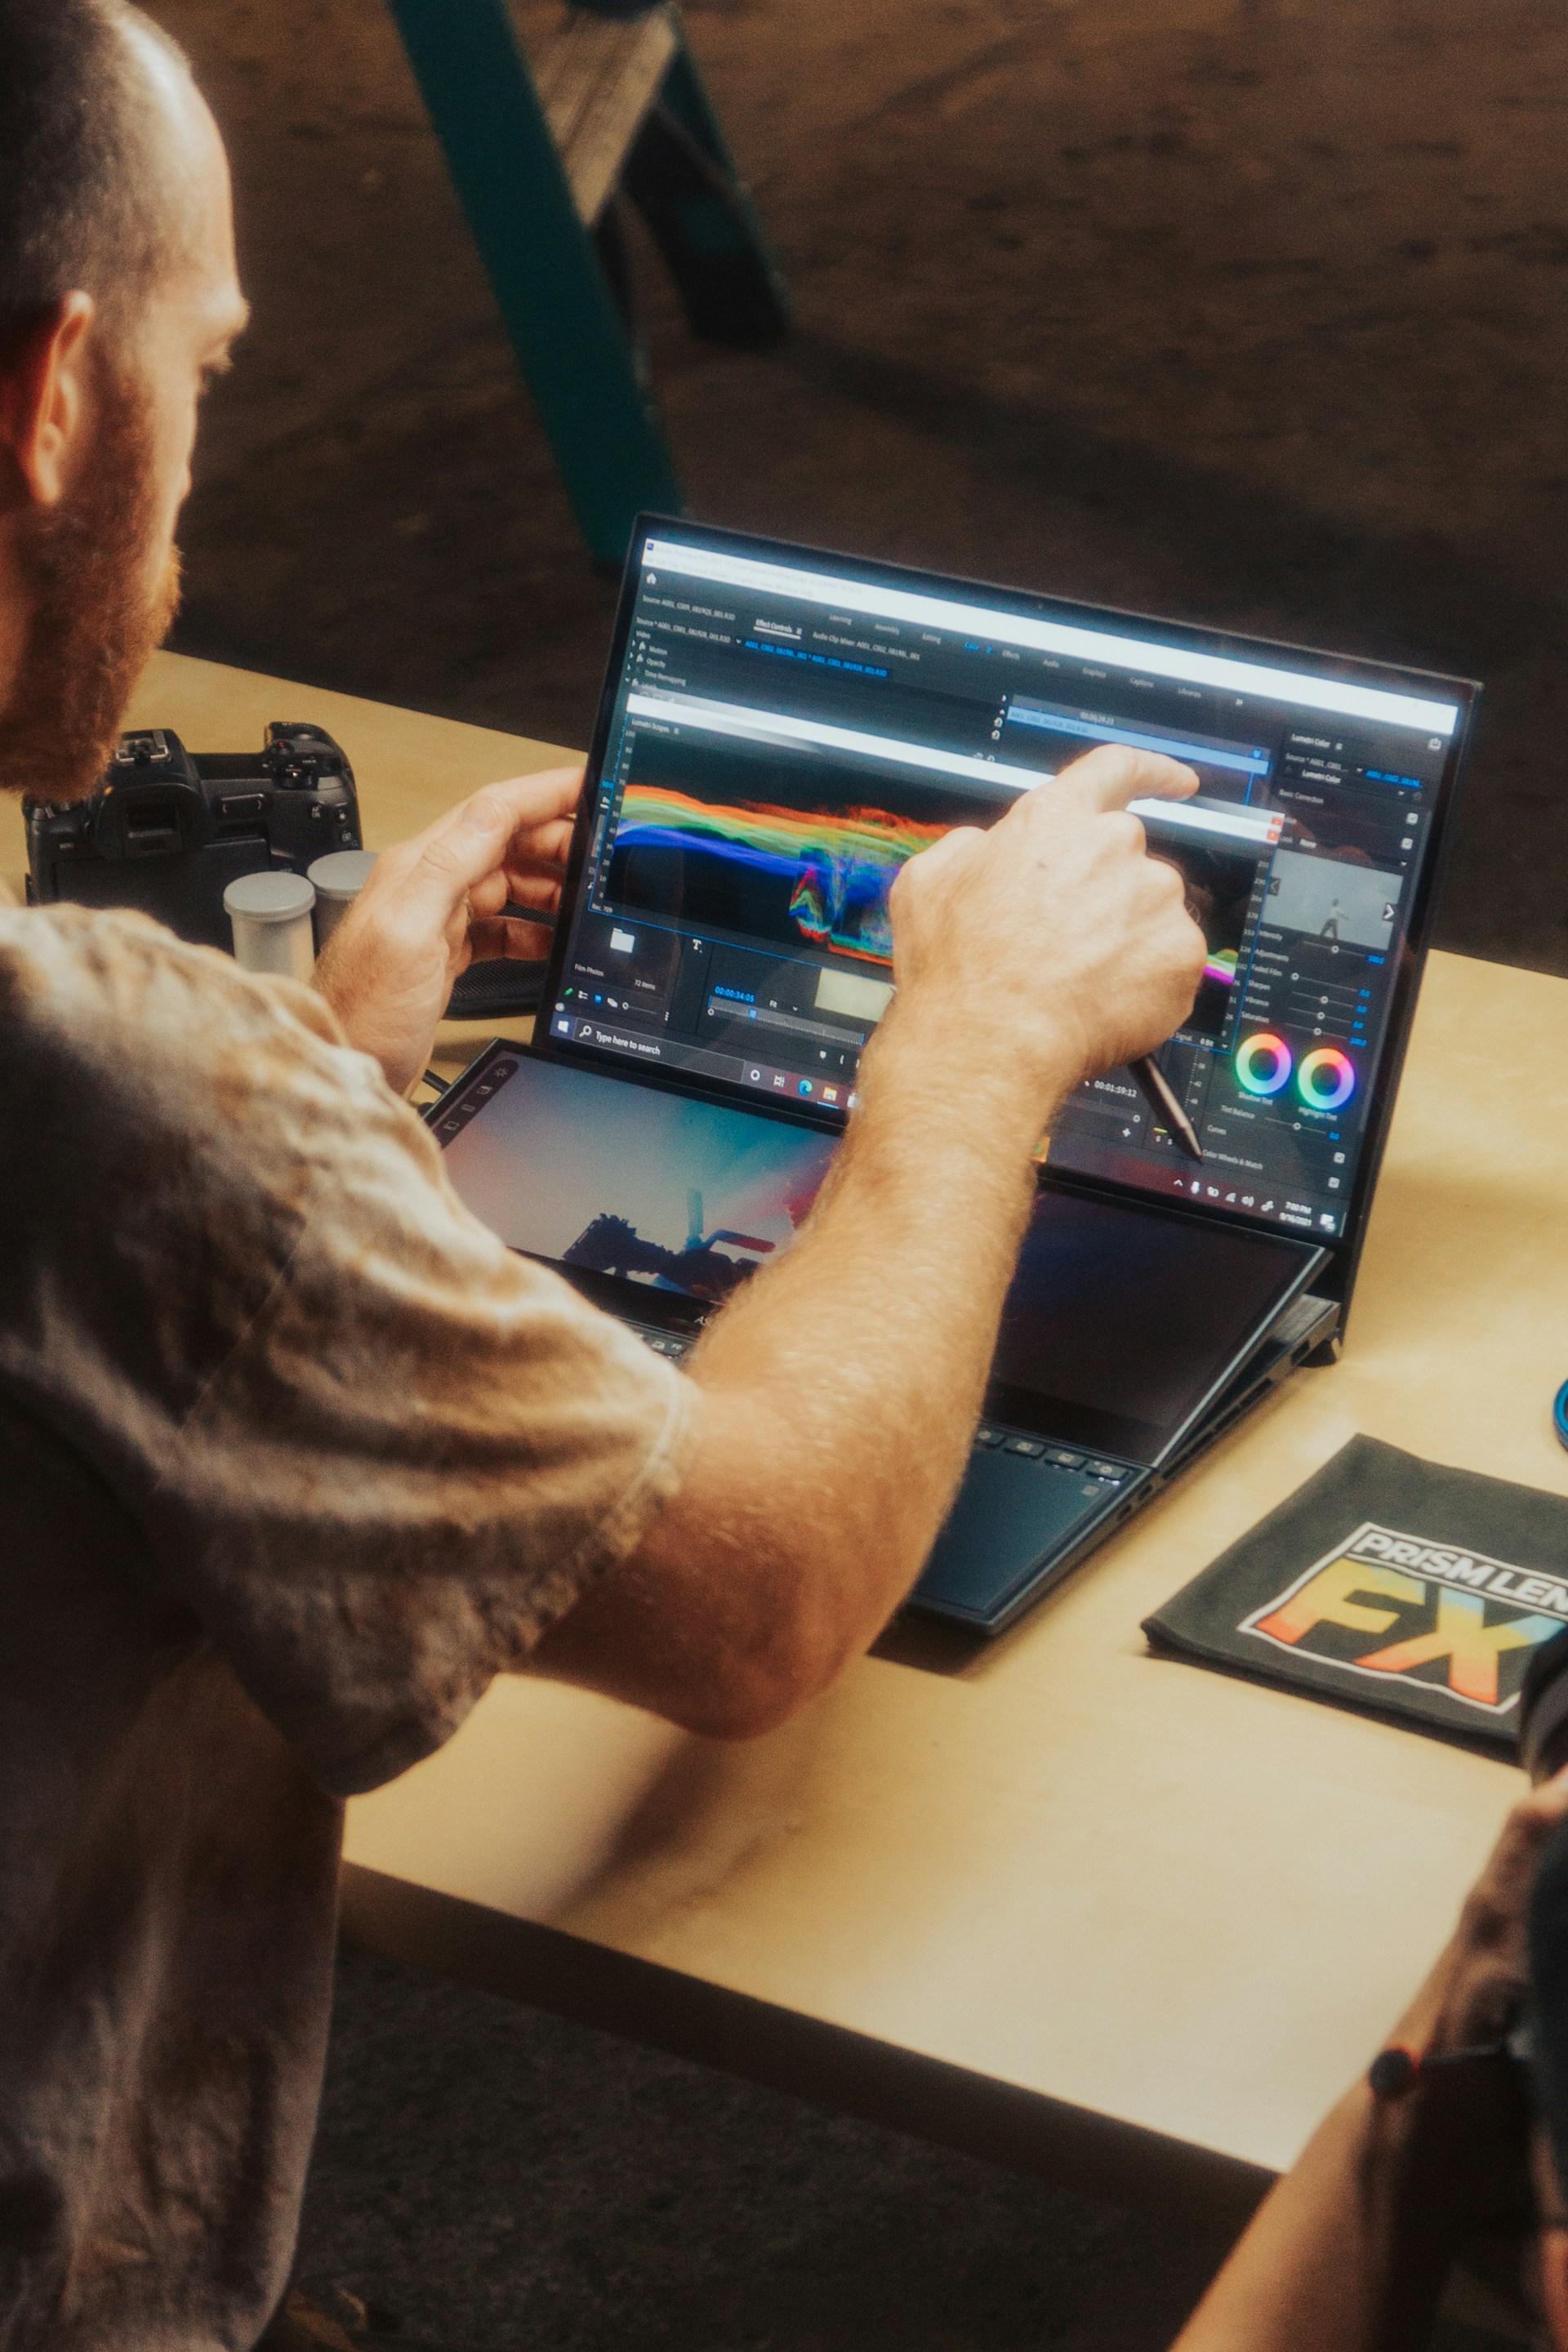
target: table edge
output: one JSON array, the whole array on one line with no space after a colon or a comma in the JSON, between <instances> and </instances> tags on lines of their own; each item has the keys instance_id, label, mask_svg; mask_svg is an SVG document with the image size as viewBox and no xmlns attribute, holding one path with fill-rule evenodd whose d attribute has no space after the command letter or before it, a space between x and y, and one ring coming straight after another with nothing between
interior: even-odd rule
<instances>
[{"instance_id":1,"label":"table edge","mask_svg":"<svg viewBox=\"0 0 1568 2352\"><path fill-rule=\"evenodd\" d=\"M343 1864L340 1919L344 1938L402 1963L710 2066L840 2113L1044 2179L1054 2185L1180 2223L1237 2235L1278 2176L1270 2169L811 2017L639 1958L352 1863Z\"/></svg>"}]
</instances>

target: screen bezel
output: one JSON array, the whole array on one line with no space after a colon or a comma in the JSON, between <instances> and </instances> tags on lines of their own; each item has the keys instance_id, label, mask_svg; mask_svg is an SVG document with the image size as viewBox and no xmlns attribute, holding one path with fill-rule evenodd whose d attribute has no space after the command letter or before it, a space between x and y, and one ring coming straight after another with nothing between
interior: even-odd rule
<instances>
[{"instance_id":1,"label":"screen bezel","mask_svg":"<svg viewBox=\"0 0 1568 2352\"><path fill-rule=\"evenodd\" d=\"M850 555L654 513L641 513L633 526L587 763L595 784L609 744L647 541L653 534L765 562L780 560L826 566L864 584L982 598L1017 615L1155 633L1175 646L1246 660L1287 656L1336 682L1405 690L1439 688L1458 704L1460 714L1433 799L1429 835L1436 837L1417 877L1390 992L1388 1021L1342 1234L1310 1240L1325 1257L1320 1287L1348 1311L1451 845L1453 807L1473 730L1480 685L1472 681L1058 597ZM563 1048L550 1035L549 1018L560 988L593 824L593 796L585 793L578 808L532 1049L542 1058L628 1076L632 1069L614 1052L594 1047ZM1221 1204L1160 1198L1135 1184L1073 1170L1052 1173L1099 1195L1170 1210L1196 1223L1271 1233L1279 1230ZM831 1116L777 1105L699 1076L640 1068L635 1074L647 1083L839 1133L844 1122Z\"/></svg>"}]
</instances>

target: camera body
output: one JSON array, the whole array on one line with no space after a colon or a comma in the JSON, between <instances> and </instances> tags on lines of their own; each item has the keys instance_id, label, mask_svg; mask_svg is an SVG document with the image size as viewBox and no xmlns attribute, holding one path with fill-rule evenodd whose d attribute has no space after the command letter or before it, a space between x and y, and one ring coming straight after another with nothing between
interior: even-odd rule
<instances>
[{"instance_id":1,"label":"camera body","mask_svg":"<svg viewBox=\"0 0 1568 2352\"><path fill-rule=\"evenodd\" d=\"M233 949L223 898L228 882L257 870L305 871L321 855L363 846L354 778L343 751L324 730L306 723L271 722L260 754L192 755L171 730L148 730L124 734L104 777L89 799L69 805L26 802L29 904L73 903L143 910L192 943Z\"/></svg>"}]
</instances>

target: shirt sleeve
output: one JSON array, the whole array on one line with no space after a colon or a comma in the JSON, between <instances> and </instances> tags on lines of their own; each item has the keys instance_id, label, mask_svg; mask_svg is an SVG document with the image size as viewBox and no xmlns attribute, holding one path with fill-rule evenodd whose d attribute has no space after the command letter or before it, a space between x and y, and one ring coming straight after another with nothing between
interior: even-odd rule
<instances>
[{"instance_id":1,"label":"shirt sleeve","mask_svg":"<svg viewBox=\"0 0 1568 2352\"><path fill-rule=\"evenodd\" d=\"M142 1522L164 1575L322 1785L343 1795L378 1785L441 1744L497 1672L522 1665L546 1627L635 1544L682 1475L689 1443L686 1380L550 1271L510 1253L456 1198L430 1135L368 1060L339 1043L326 1008L306 990L247 981L213 956L167 946L142 924L104 918L118 1000L87 1055L100 1141L111 1150L95 1209L110 1225L88 1242L86 1213L65 1217L36 1332L55 1419L97 1459Z\"/></svg>"}]
</instances>

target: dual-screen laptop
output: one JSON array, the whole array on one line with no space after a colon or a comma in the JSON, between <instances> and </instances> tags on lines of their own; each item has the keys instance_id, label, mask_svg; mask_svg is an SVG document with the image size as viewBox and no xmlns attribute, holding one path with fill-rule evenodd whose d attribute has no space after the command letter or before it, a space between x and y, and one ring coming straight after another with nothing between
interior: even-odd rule
<instances>
[{"instance_id":1,"label":"dual-screen laptop","mask_svg":"<svg viewBox=\"0 0 1568 2352\"><path fill-rule=\"evenodd\" d=\"M1152 853L1177 864L1209 951L1193 1014L1157 1058L1202 1143L1201 1163L1184 1153L1126 1070L1084 1083L1055 1119L967 1475L910 1604L986 1634L1008 1625L1301 1362L1331 1360L1343 1329L1431 928L1447 823L1479 690L1470 685L779 544L680 521L643 518L634 536L534 1043L490 1045L429 1116L458 1192L511 1247L552 1264L665 1354L679 1357L723 1300L787 1247L811 1207L855 1100L858 1064L892 996L888 892L901 864L954 824L983 824L1095 743L1164 751L1198 772L1196 800L1141 804Z\"/></svg>"}]
</instances>

